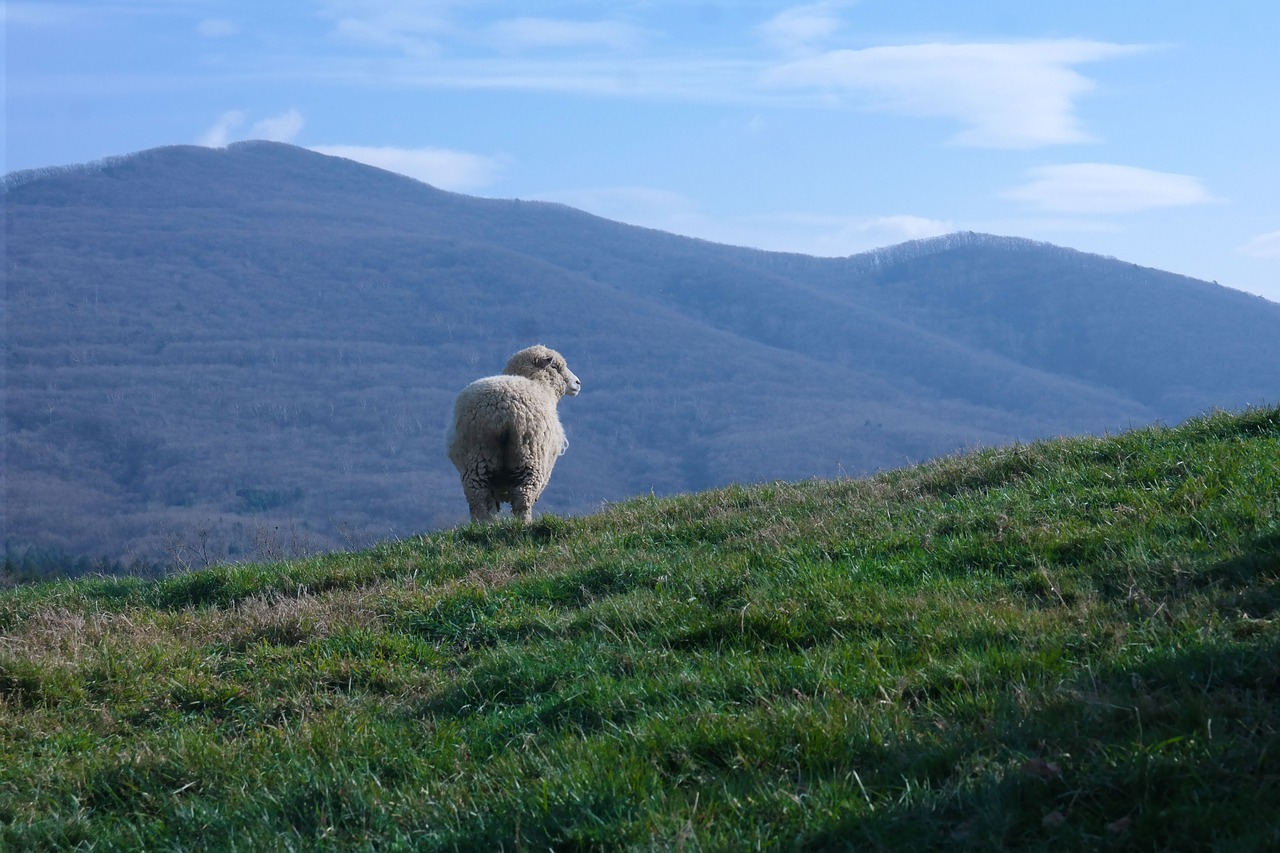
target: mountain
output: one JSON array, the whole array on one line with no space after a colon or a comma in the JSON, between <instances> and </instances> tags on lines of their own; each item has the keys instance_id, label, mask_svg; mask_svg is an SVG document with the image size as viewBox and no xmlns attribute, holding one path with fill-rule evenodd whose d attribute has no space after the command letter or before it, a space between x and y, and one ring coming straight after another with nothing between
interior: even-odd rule
<instances>
[{"instance_id":1,"label":"mountain","mask_svg":"<svg viewBox=\"0 0 1280 853\"><path fill-rule=\"evenodd\" d=\"M692 491L726 483L860 474L965 449L1064 434L1097 433L1280 399L1280 305L1216 285L1049 245L985 235L959 234L831 260L729 247L612 222L557 204L459 196L383 170L281 144L256 142L221 148L167 147L87 165L12 174L5 178L5 540L9 554L92 554L193 565L248 554L273 556L408 535L465 521L465 503L442 444L451 399L467 381L500 370L510 352L537 341L558 348L584 383L583 394L560 406L571 442L538 509L577 514L634 494Z\"/></svg>"}]
</instances>

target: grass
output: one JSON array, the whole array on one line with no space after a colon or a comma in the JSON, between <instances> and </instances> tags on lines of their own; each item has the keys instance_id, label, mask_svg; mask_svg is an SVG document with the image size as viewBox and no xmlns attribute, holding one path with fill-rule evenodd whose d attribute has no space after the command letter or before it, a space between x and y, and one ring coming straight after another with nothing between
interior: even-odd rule
<instances>
[{"instance_id":1,"label":"grass","mask_svg":"<svg viewBox=\"0 0 1280 853\"><path fill-rule=\"evenodd\" d=\"M669 499L636 498L588 517L470 527L292 563L222 566L156 581L99 578L0 592L0 848L17 850L526 849L1276 849L1280 836L1280 408L1264 408L1098 439L1070 439L981 451L867 479L735 487Z\"/></svg>"}]
</instances>

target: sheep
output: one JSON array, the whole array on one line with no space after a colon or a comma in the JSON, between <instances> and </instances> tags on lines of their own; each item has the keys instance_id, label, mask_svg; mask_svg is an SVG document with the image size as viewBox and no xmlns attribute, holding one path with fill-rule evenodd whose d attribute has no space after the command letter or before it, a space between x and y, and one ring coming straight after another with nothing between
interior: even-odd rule
<instances>
[{"instance_id":1,"label":"sheep","mask_svg":"<svg viewBox=\"0 0 1280 853\"><path fill-rule=\"evenodd\" d=\"M532 518L532 507L546 487L557 458L566 451L568 443L556 410L560 398L579 394L581 382L569 369L562 355L539 344L513 354L502 374L475 380L458 394L447 439L448 455L458 471L473 522L489 521L498 513L503 502L511 504L512 515L527 522Z\"/></svg>"}]
</instances>

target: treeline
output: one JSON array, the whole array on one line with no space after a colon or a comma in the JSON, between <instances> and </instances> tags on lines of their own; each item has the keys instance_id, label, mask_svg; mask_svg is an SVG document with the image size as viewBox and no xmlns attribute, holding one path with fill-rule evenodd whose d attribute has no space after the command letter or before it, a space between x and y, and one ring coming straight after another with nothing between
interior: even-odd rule
<instances>
[{"instance_id":1,"label":"treeline","mask_svg":"<svg viewBox=\"0 0 1280 853\"><path fill-rule=\"evenodd\" d=\"M5 543L3 566L0 570L0 588L8 588L24 584L43 582L52 580L81 578L89 575L158 577L168 573L168 567L159 562L138 558L128 561L101 556L74 555L55 548L20 545Z\"/></svg>"}]
</instances>

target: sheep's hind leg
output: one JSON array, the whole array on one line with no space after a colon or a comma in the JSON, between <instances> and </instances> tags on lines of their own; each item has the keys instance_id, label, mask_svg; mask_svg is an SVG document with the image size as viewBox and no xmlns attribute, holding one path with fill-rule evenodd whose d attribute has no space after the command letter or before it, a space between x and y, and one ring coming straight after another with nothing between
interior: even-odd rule
<instances>
[{"instance_id":1,"label":"sheep's hind leg","mask_svg":"<svg viewBox=\"0 0 1280 853\"><path fill-rule=\"evenodd\" d=\"M532 507L537 498L523 492L518 492L513 495L512 503L512 516L526 522L532 521Z\"/></svg>"},{"instance_id":2,"label":"sheep's hind leg","mask_svg":"<svg viewBox=\"0 0 1280 853\"><path fill-rule=\"evenodd\" d=\"M488 522L498 513L500 506L496 498L488 488L473 486L464 483L464 492L469 508L472 522Z\"/></svg>"}]
</instances>

